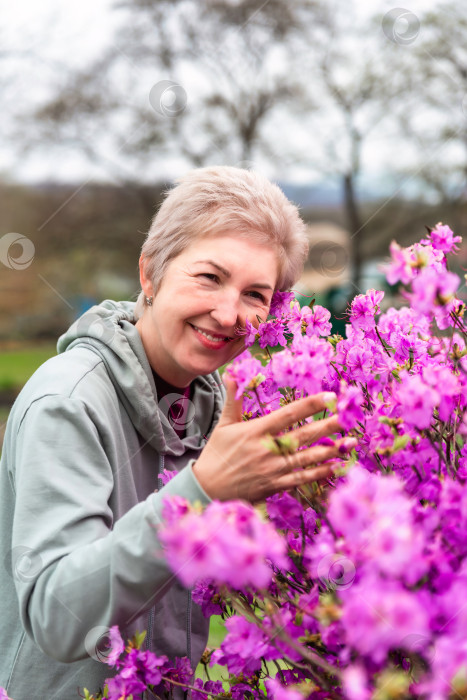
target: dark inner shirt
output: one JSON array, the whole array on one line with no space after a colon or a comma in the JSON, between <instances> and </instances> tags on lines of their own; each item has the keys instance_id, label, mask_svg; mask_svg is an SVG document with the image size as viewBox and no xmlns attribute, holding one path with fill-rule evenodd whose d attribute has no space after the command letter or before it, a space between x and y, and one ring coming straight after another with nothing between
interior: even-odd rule
<instances>
[{"instance_id":1,"label":"dark inner shirt","mask_svg":"<svg viewBox=\"0 0 467 700\"><path fill-rule=\"evenodd\" d=\"M186 432L186 424L189 419L190 410L191 388L191 384L184 389L171 385L162 378L153 370L153 375L160 407L179 437L184 439Z\"/></svg>"}]
</instances>

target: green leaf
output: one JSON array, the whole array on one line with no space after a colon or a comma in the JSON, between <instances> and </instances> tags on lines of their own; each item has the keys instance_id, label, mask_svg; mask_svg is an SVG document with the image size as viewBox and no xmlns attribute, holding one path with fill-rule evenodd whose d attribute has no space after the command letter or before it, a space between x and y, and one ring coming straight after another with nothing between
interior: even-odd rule
<instances>
[{"instance_id":1,"label":"green leaf","mask_svg":"<svg viewBox=\"0 0 467 700\"><path fill-rule=\"evenodd\" d=\"M290 434L287 434L282 436L275 436L269 435L263 440L263 444L267 447L267 449L275 454L287 455L295 452L299 444L297 439Z\"/></svg>"},{"instance_id":2,"label":"green leaf","mask_svg":"<svg viewBox=\"0 0 467 700\"><path fill-rule=\"evenodd\" d=\"M140 649L146 637L147 631L146 633L146 630L142 632L136 632L131 641L131 645L136 649Z\"/></svg>"},{"instance_id":3,"label":"green leaf","mask_svg":"<svg viewBox=\"0 0 467 700\"><path fill-rule=\"evenodd\" d=\"M410 440L410 436L406 434L402 435L400 435L396 437L393 444L392 451L394 453L403 449L404 449Z\"/></svg>"},{"instance_id":4,"label":"green leaf","mask_svg":"<svg viewBox=\"0 0 467 700\"><path fill-rule=\"evenodd\" d=\"M259 373L259 374L252 378L249 383L247 388L249 389L253 389L257 387L263 382L264 382L266 378L263 374Z\"/></svg>"}]
</instances>

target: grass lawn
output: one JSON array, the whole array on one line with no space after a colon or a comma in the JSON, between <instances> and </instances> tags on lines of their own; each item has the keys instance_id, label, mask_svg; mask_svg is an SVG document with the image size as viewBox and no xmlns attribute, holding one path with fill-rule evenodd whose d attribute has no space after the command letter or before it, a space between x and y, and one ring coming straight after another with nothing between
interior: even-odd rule
<instances>
[{"instance_id":1,"label":"grass lawn","mask_svg":"<svg viewBox=\"0 0 467 700\"><path fill-rule=\"evenodd\" d=\"M25 383L37 368L48 359L57 353L55 344L41 346L37 348L33 348L14 351L0 352L0 391L5 390L19 390Z\"/></svg>"},{"instance_id":2,"label":"grass lawn","mask_svg":"<svg viewBox=\"0 0 467 700\"><path fill-rule=\"evenodd\" d=\"M10 408L15 396L38 367L48 359L56 354L56 347L54 343L33 348L22 349L13 351L0 351L0 452L3 443L3 439Z\"/></svg>"},{"instance_id":3,"label":"grass lawn","mask_svg":"<svg viewBox=\"0 0 467 700\"><path fill-rule=\"evenodd\" d=\"M220 616L212 616L210 619L210 629L208 643L208 648L219 648L226 634L224 622ZM209 676L211 680L223 680L223 678L228 678L228 672L226 667L218 665L215 665L209 668ZM196 670L196 677L200 677L204 680L208 680L205 670L205 667L201 664L199 664Z\"/></svg>"},{"instance_id":4,"label":"grass lawn","mask_svg":"<svg viewBox=\"0 0 467 700\"><path fill-rule=\"evenodd\" d=\"M224 622L220 616L212 616L210 620L210 630L208 642L208 648L219 648L226 634ZM214 681L219 680L224 682L224 689L228 691L228 671L226 666L215 665L209 668L209 678ZM280 658L277 663L271 662L266 663L268 671L273 678L277 672L277 666L284 669L291 667ZM207 680L204 666L200 663L196 670L195 676Z\"/></svg>"},{"instance_id":5,"label":"grass lawn","mask_svg":"<svg viewBox=\"0 0 467 700\"><path fill-rule=\"evenodd\" d=\"M218 648L221 644L225 637L226 633L224 622L220 616L212 616L210 620L210 631L209 635L208 646L212 648Z\"/></svg>"}]
</instances>

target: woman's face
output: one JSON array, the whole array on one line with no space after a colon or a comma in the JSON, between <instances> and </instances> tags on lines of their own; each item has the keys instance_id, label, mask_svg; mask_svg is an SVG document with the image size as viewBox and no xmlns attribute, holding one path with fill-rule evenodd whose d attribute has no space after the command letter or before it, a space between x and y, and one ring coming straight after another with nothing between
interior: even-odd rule
<instances>
[{"instance_id":1,"label":"woman's face","mask_svg":"<svg viewBox=\"0 0 467 700\"><path fill-rule=\"evenodd\" d=\"M275 251L261 244L227 235L198 239L170 262L152 306L146 306L143 316L136 324L151 366L163 379L177 387L187 386L196 376L208 374L234 358L244 349L244 337L235 335L235 327L244 328L246 319L258 327L257 315L266 321L279 270L278 259ZM153 296L152 284L145 276L143 259L140 263L142 289L146 296Z\"/></svg>"}]
</instances>

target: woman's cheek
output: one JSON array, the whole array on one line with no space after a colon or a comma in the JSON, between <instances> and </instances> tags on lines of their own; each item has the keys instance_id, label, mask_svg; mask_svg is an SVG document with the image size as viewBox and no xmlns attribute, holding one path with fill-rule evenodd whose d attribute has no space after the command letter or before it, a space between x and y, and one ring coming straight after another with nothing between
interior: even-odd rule
<instances>
[{"instance_id":1,"label":"woman's cheek","mask_svg":"<svg viewBox=\"0 0 467 700\"><path fill-rule=\"evenodd\" d=\"M266 321L268 316L269 311L269 307L264 305L259 307L255 310L249 312L246 316L251 324L257 329L260 323Z\"/></svg>"},{"instance_id":2,"label":"woman's cheek","mask_svg":"<svg viewBox=\"0 0 467 700\"><path fill-rule=\"evenodd\" d=\"M229 361L231 361L245 350L245 343L243 339L239 341L238 346L236 345L233 349L232 347L232 351L229 356Z\"/></svg>"}]
</instances>

